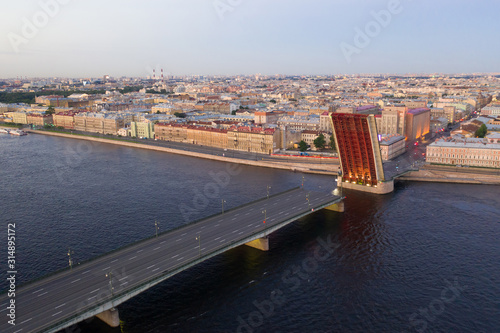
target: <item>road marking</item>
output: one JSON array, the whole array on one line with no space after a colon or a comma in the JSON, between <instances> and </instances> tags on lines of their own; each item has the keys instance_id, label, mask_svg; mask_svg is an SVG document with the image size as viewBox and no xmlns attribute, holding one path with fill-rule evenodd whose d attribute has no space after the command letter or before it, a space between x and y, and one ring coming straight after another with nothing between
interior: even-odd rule
<instances>
[{"instance_id":1,"label":"road marking","mask_svg":"<svg viewBox=\"0 0 500 333\"><path fill-rule=\"evenodd\" d=\"M243 231L239 233L239 235L243 234Z\"/></svg>"},{"instance_id":2,"label":"road marking","mask_svg":"<svg viewBox=\"0 0 500 333\"><path fill-rule=\"evenodd\" d=\"M233 221L237 218L236 217L231 220Z\"/></svg>"},{"instance_id":3,"label":"road marking","mask_svg":"<svg viewBox=\"0 0 500 333\"><path fill-rule=\"evenodd\" d=\"M235 216L239 216L239 212L238 214L235 214Z\"/></svg>"},{"instance_id":4,"label":"road marking","mask_svg":"<svg viewBox=\"0 0 500 333\"><path fill-rule=\"evenodd\" d=\"M173 258L171 259L178 257L180 255L176 255L170 258Z\"/></svg>"},{"instance_id":5,"label":"road marking","mask_svg":"<svg viewBox=\"0 0 500 333\"><path fill-rule=\"evenodd\" d=\"M43 293L38 295L38 297L42 296L48 293L49 292L45 292Z\"/></svg>"},{"instance_id":6,"label":"road marking","mask_svg":"<svg viewBox=\"0 0 500 333\"><path fill-rule=\"evenodd\" d=\"M187 234L185 233L180 236L185 236Z\"/></svg>"},{"instance_id":7,"label":"road marking","mask_svg":"<svg viewBox=\"0 0 500 333\"><path fill-rule=\"evenodd\" d=\"M272 205L277 205L278 203L277 202Z\"/></svg>"},{"instance_id":8,"label":"road marking","mask_svg":"<svg viewBox=\"0 0 500 333\"><path fill-rule=\"evenodd\" d=\"M36 291L33 292L33 294L37 293L45 289L42 289L44 288L40 289Z\"/></svg>"},{"instance_id":9,"label":"road marking","mask_svg":"<svg viewBox=\"0 0 500 333\"><path fill-rule=\"evenodd\" d=\"M280 215L284 213L285 212L283 211L278 214Z\"/></svg>"},{"instance_id":10,"label":"road marking","mask_svg":"<svg viewBox=\"0 0 500 333\"><path fill-rule=\"evenodd\" d=\"M129 260L131 260L137 258L137 256L136 256L129 258Z\"/></svg>"},{"instance_id":11,"label":"road marking","mask_svg":"<svg viewBox=\"0 0 500 333\"><path fill-rule=\"evenodd\" d=\"M112 261L110 262L113 263L119 260L120 259L116 259Z\"/></svg>"},{"instance_id":12,"label":"road marking","mask_svg":"<svg viewBox=\"0 0 500 333\"><path fill-rule=\"evenodd\" d=\"M295 206L291 209L296 209L298 207Z\"/></svg>"},{"instance_id":13,"label":"road marking","mask_svg":"<svg viewBox=\"0 0 500 333\"><path fill-rule=\"evenodd\" d=\"M235 233L239 231L239 228L238 230L235 230L231 233Z\"/></svg>"},{"instance_id":14,"label":"road marking","mask_svg":"<svg viewBox=\"0 0 500 333\"><path fill-rule=\"evenodd\" d=\"M218 237L213 240L217 240L221 238L222 237Z\"/></svg>"},{"instance_id":15,"label":"road marking","mask_svg":"<svg viewBox=\"0 0 500 333\"><path fill-rule=\"evenodd\" d=\"M156 265L152 265L148 267L145 269L149 269L155 266Z\"/></svg>"},{"instance_id":16,"label":"road marking","mask_svg":"<svg viewBox=\"0 0 500 333\"><path fill-rule=\"evenodd\" d=\"M200 230L201 229L203 229L207 226L201 226Z\"/></svg>"},{"instance_id":17,"label":"road marking","mask_svg":"<svg viewBox=\"0 0 500 333\"><path fill-rule=\"evenodd\" d=\"M97 296L93 296L89 298L86 300L90 300L96 297Z\"/></svg>"},{"instance_id":18,"label":"road marking","mask_svg":"<svg viewBox=\"0 0 500 333\"><path fill-rule=\"evenodd\" d=\"M201 249L202 251L206 249L204 248Z\"/></svg>"},{"instance_id":19,"label":"road marking","mask_svg":"<svg viewBox=\"0 0 500 333\"><path fill-rule=\"evenodd\" d=\"M158 269L159 271L159 267L151 271L153 272L157 271Z\"/></svg>"},{"instance_id":20,"label":"road marking","mask_svg":"<svg viewBox=\"0 0 500 333\"><path fill-rule=\"evenodd\" d=\"M166 242L166 240L161 242L159 243L162 244Z\"/></svg>"},{"instance_id":21,"label":"road marking","mask_svg":"<svg viewBox=\"0 0 500 333\"><path fill-rule=\"evenodd\" d=\"M179 261L185 258L183 257L180 258L176 260Z\"/></svg>"},{"instance_id":22,"label":"road marking","mask_svg":"<svg viewBox=\"0 0 500 333\"><path fill-rule=\"evenodd\" d=\"M56 307L54 308L57 309L67 304L65 303L60 305Z\"/></svg>"},{"instance_id":23,"label":"road marking","mask_svg":"<svg viewBox=\"0 0 500 333\"><path fill-rule=\"evenodd\" d=\"M219 226L221 224L216 224L215 227Z\"/></svg>"},{"instance_id":24,"label":"road marking","mask_svg":"<svg viewBox=\"0 0 500 333\"><path fill-rule=\"evenodd\" d=\"M58 312L52 315L53 316L55 316L63 312L61 311Z\"/></svg>"},{"instance_id":25,"label":"road marking","mask_svg":"<svg viewBox=\"0 0 500 333\"><path fill-rule=\"evenodd\" d=\"M81 280L80 278L78 279L77 279L71 282L71 284L77 282Z\"/></svg>"},{"instance_id":26,"label":"road marking","mask_svg":"<svg viewBox=\"0 0 500 333\"><path fill-rule=\"evenodd\" d=\"M33 319L31 318L28 319L20 323L20 325L25 323Z\"/></svg>"},{"instance_id":27,"label":"road marking","mask_svg":"<svg viewBox=\"0 0 500 333\"><path fill-rule=\"evenodd\" d=\"M22 331L24 329L20 329L14 332L12 333L16 333Z\"/></svg>"},{"instance_id":28,"label":"road marking","mask_svg":"<svg viewBox=\"0 0 500 333\"><path fill-rule=\"evenodd\" d=\"M139 253L143 251L144 250L140 250L136 251L136 253Z\"/></svg>"},{"instance_id":29,"label":"road marking","mask_svg":"<svg viewBox=\"0 0 500 333\"><path fill-rule=\"evenodd\" d=\"M181 239L177 239L176 242L183 240Z\"/></svg>"},{"instance_id":30,"label":"road marking","mask_svg":"<svg viewBox=\"0 0 500 333\"><path fill-rule=\"evenodd\" d=\"M225 241L226 240L224 239L219 242L221 243Z\"/></svg>"},{"instance_id":31,"label":"road marking","mask_svg":"<svg viewBox=\"0 0 500 333\"><path fill-rule=\"evenodd\" d=\"M110 266L107 267L103 269L102 270L102 271L106 270L110 268Z\"/></svg>"},{"instance_id":32,"label":"road marking","mask_svg":"<svg viewBox=\"0 0 500 333\"><path fill-rule=\"evenodd\" d=\"M121 281L128 278L128 276L126 276L124 277L119 279L118 281Z\"/></svg>"},{"instance_id":33,"label":"road marking","mask_svg":"<svg viewBox=\"0 0 500 333\"><path fill-rule=\"evenodd\" d=\"M91 290L90 294L93 293L94 293L100 290L100 288L97 289L92 291Z\"/></svg>"},{"instance_id":34,"label":"road marking","mask_svg":"<svg viewBox=\"0 0 500 333\"><path fill-rule=\"evenodd\" d=\"M91 271L89 270L86 271L81 274L83 275L87 273Z\"/></svg>"},{"instance_id":35,"label":"road marking","mask_svg":"<svg viewBox=\"0 0 500 333\"><path fill-rule=\"evenodd\" d=\"M123 283L122 282L121 286L128 284L128 281Z\"/></svg>"},{"instance_id":36,"label":"road marking","mask_svg":"<svg viewBox=\"0 0 500 333\"><path fill-rule=\"evenodd\" d=\"M276 219L274 218L269 221L274 221Z\"/></svg>"},{"instance_id":37,"label":"road marking","mask_svg":"<svg viewBox=\"0 0 500 333\"><path fill-rule=\"evenodd\" d=\"M249 215L251 213L249 212L244 215Z\"/></svg>"},{"instance_id":38,"label":"road marking","mask_svg":"<svg viewBox=\"0 0 500 333\"><path fill-rule=\"evenodd\" d=\"M258 225L254 226L257 228L260 226Z\"/></svg>"},{"instance_id":39,"label":"road marking","mask_svg":"<svg viewBox=\"0 0 500 333\"><path fill-rule=\"evenodd\" d=\"M156 247L158 248L154 248L153 250L157 250L161 248L162 247Z\"/></svg>"}]
</instances>

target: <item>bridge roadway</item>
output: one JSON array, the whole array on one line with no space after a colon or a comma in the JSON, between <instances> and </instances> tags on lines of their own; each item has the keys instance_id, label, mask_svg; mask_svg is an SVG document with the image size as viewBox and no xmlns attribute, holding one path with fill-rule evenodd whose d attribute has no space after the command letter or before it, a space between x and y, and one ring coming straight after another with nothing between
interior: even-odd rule
<instances>
[{"instance_id":1,"label":"bridge roadway","mask_svg":"<svg viewBox=\"0 0 500 333\"><path fill-rule=\"evenodd\" d=\"M10 299L6 293L0 295L0 332L55 332L118 305L154 285L196 264L228 250L264 236L303 216L341 201L340 197L327 193L309 192L299 187L225 212L136 243L82 264L17 288L15 297L16 313L15 326L10 325L7 306ZM263 210L266 210L266 223L263 223L264 217ZM111 272L111 279L105 275Z\"/></svg>"}]
</instances>

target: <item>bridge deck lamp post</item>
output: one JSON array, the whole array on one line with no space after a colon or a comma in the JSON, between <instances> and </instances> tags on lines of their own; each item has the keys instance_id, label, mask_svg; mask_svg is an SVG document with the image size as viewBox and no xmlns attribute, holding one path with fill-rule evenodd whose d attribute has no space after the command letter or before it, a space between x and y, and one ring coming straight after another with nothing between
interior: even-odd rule
<instances>
[{"instance_id":1,"label":"bridge deck lamp post","mask_svg":"<svg viewBox=\"0 0 500 333\"><path fill-rule=\"evenodd\" d=\"M263 223L265 224L266 223L267 215L267 210L266 209L261 212L264 214L264 219Z\"/></svg>"},{"instance_id":2,"label":"bridge deck lamp post","mask_svg":"<svg viewBox=\"0 0 500 333\"><path fill-rule=\"evenodd\" d=\"M307 193L306 196L306 200L308 204L308 209L310 206L310 198L309 200L310 193Z\"/></svg>"},{"instance_id":3,"label":"bridge deck lamp post","mask_svg":"<svg viewBox=\"0 0 500 333\"><path fill-rule=\"evenodd\" d=\"M156 237L158 237L159 224L155 219L155 227Z\"/></svg>"},{"instance_id":4,"label":"bridge deck lamp post","mask_svg":"<svg viewBox=\"0 0 500 333\"><path fill-rule=\"evenodd\" d=\"M221 200L222 204L222 214L224 214L224 203L225 203L227 202L223 199Z\"/></svg>"},{"instance_id":5,"label":"bridge deck lamp post","mask_svg":"<svg viewBox=\"0 0 500 333\"><path fill-rule=\"evenodd\" d=\"M109 283L111 294L114 295L114 289L112 285L112 272L110 272L106 274L106 277L109 277Z\"/></svg>"},{"instance_id":6,"label":"bridge deck lamp post","mask_svg":"<svg viewBox=\"0 0 500 333\"><path fill-rule=\"evenodd\" d=\"M302 182L301 186L303 189L304 185L304 181L305 179L303 174L302 176Z\"/></svg>"},{"instance_id":7,"label":"bridge deck lamp post","mask_svg":"<svg viewBox=\"0 0 500 333\"><path fill-rule=\"evenodd\" d=\"M196 236L196 240L198 240L199 244L199 255L201 258L201 234L198 234L197 238Z\"/></svg>"},{"instance_id":8,"label":"bridge deck lamp post","mask_svg":"<svg viewBox=\"0 0 500 333\"><path fill-rule=\"evenodd\" d=\"M69 263L70 270L71 270L73 265L73 261L71 255L75 253L69 248L68 251Z\"/></svg>"},{"instance_id":9,"label":"bridge deck lamp post","mask_svg":"<svg viewBox=\"0 0 500 333\"><path fill-rule=\"evenodd\" d=\"M268 185L267 188L267 199L269 199L269 193L271 188L272 187Z\"/></svg>"}]
</instances>

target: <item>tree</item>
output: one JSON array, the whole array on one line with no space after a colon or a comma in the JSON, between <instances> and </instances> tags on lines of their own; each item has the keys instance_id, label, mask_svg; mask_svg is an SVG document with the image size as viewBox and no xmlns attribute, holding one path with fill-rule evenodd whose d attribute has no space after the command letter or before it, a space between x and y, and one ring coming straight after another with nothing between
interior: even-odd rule
<instances>
[{"instance_id":1,"label":"tree","mask_svg":"<svg viewBox=\"0 0 500 333\"><path fill-rule=\"evenodd\" d=\"M321 133L313 142L316 148L319 149L323 149L325 147L326 141L324 135Z\"/></svg>"},{"instance_id":2,"label":"tree","mask_svg":"<svg viewBox=\"0 0 500 333\"><path fill-rule=\"evenodd\" d=\"M330 137L330 146L332 150L336 150L335 142L333 133Z\"/></svg>"},{"instance_id":3,"label":"tree","mask_svg":"<svg viewBox=\"0 0 500 333\"><path fill-rule=\"evenodd\" d=\"M236 110L233 110L231 113L231 115L236 115Z\"/></svg>"},{"instance_id":4,"label":"tree","mask_svg":"<svg viewBox=\"0 0 500 333\"><path fill-rule=\"evenodd\" d=\"M270 103L276 104L278 102L274 99L272 99L271 98Z\"/></svg>"},{"instance_id":5,"label":"tree","mask_svg":"<svg viewBox=\"0 0 500 333\"><path fill-rule=\"evenodd\" d=\"M156 114L160 114L161 113L158 109L156 112Z\"/></svg>"},{"instance_id":6,"label":"tree","mask_svg":"<svg viewBox=\"0 0 500 333\"><path fill-rule=\"evenodd\" d=\"M480 138L484 138L487 133L487 128L485 124L482 124L479 129L476 130L475 135L476 137Z\"/></svg>"},{"instance_id":7,"label":"tree","mask_svg":"<svg viewBox=\"0 0 500 333\"><path fill-rule=\"evenodd\" d=\"M302 141L299 142L299 150L302 152L306 151L308 147L308 146L306 142L302 140Z\"/></svg>"},{"instance_id":8,"label":"tree","mask_svg":"<svg viewBox=\"0 0 500 333\"><path fill-rule=\"evenodd\" d=\"M174 115L179 118L186 118L186 114L185 113L175 112Z\"/></svg>"},{"instance_id":9,"label":"tree","mask_svg":"<svg viewBox=\"0 0 500 333\"><path fill-rule=\"evenodd\" d=\"M50 114L48 115L53 114L55 113L55 111L53 106L49 106L47 110L46 109L45 114Z\"/></svg>"}]
</instances>

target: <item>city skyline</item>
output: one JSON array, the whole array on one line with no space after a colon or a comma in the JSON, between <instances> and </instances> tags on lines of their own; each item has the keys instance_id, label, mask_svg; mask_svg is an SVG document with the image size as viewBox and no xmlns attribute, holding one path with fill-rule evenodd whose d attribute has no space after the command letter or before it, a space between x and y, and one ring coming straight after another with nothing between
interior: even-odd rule
<instances>
[{"instance_id":1,"label":"city skyline","mask_svg":"<svg viewBox=\"0 0 500 333\"><path fill-rule=\"evenodd\" d=\"M162 3L129 1L99 3L93 0L83 3L70 0L43 0L5 4L1 16L5 28L0 44L1 77L98 77L102 75L144 77L151 75L153 69L163 68L166 75L247 75L259 73L263 75L323 75L437 73L491 73L500 71L495 56L499 54L500 46L493 43L500 24L493 19L495 2L442 1L438 3L428 1L412 2L407 0L375 1L314 1L276 1L272 2L233 0L193 1L188 4L176 1Z\"/></svg>"}]
</instances>

